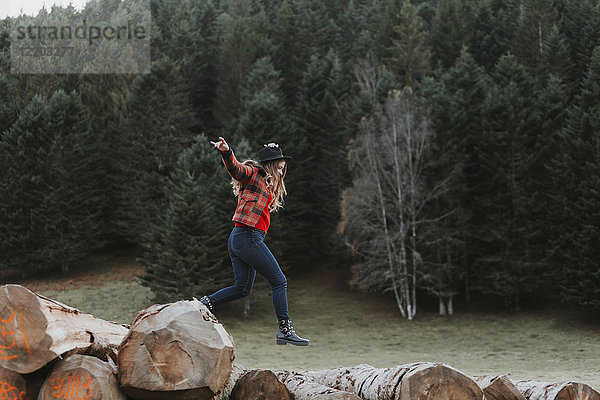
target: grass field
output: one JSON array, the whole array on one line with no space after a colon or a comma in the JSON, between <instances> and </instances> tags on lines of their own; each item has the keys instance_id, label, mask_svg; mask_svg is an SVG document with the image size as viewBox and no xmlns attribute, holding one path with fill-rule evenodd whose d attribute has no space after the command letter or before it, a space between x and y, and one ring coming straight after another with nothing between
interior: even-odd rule
<instances>
[{"instance_id":1,"label":"grass field","mask_svg":"<svg viewBox=\"0 0 600 400\"><path fill-rule=\"evenodd\" d=\"M440 317L431 312L420 311L414 321L403 320L395 308L386 298L347 291L334 273L318 276L296 276L290 273L288 290L291 318L298 334L311 339L311 347L275 346L276 324L268 285L260 276L252 294L250 316L241 317L242 301L222 306L215 313L236 342L236 360L247 368L261 368L295 370L310 370L367 363L379 368L421 361L442 362L470 375L494 374L503 373L514 379L528 379L557 382L564 381L580 381L600 390L600 326L588 326L561 313L480 314L459 312L450 318ZM153 303L151 291L139 284L136 276L143 271L128 254L95 255L88 262L99 266L94 273L74 274L66 278L22 282L30 289L104 319L130 324L137 312Z\"/></svg>"}]
</instances>

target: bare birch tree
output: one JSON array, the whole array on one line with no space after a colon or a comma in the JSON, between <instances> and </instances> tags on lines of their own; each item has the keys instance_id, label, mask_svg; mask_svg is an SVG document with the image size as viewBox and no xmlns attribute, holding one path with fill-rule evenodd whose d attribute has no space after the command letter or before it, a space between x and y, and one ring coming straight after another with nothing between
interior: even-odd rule
<instances>
[{"instance_id":1,"label":"bare birch tree","mask_svg":"<svg viewBox=\"0 0 600 400\"><path fill-rule=\"evenodd\" d=\"M429 120L418 111L412 91L408 89L391 91L382 106L376 102L371 116L363 118L360 124L360 133L351 144L350 161L353 172L353 186L344 193L344 218L341 228L347 243L361 260L356 269L356 280L368 289L393 291L401 315L411 321L417 312L416 292L419 272L422 262L417 246L421 215L425 204L439 188L425 189L422 174L431 133ZM363 63L363 68L357 70L357 77L362 90L375 97L378 74L377 70Z\"/></svg>"}]
</instances>

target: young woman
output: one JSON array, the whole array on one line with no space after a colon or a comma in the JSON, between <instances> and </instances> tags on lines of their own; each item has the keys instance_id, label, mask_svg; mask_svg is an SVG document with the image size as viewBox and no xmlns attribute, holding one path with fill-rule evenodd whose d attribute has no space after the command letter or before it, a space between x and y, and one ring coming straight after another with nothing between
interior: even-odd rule
<instances>
[{"instance_id":1,"label":"young woman","mask_svg":"<svg viewBox=\"0 0 600 400\"><path fill-rule=\"evenodd\" d=\"M228 249L235 277L235 284L220 290L211 295L202 297L200 301L212 310L213 306L236 300L250 295L257 271L267 279L272 289L272 299L279 325L279 330L276 337L276 344L309 345L309 340L301 338L295 333L288 315L287 292L287 280L275 258L264 243L264 239L270 224L270 212L274 212L283 206L283 197L287 194L284 182L288 161L291 157L285 156L277 144L270 143L258 151L258 162L251 160L241 163L235 157L230 147L223 138L219 136L219 141L210 143L221 152L223 161L228 172L231 176L234 193L239 199L233 219L235 225L228 239Z\"/></svg>"}]
</instances>

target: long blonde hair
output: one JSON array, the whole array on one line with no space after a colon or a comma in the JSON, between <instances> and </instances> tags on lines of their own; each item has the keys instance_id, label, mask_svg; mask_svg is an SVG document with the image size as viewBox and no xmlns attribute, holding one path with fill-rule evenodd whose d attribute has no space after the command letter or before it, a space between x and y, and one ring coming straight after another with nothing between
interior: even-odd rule
<instances>
[{"instance_id":1,"label":"long blonde hair","mask_svg":"<svg viewBox=\"0 0 600 400\"><path fill-rule=\"evenodd\" d=\"M264 177L267 187L273 198L272 202L268 205L270 212L276 212L284 206L284 197L287 193L284 180L287 170L287 164L284 166L283 175L280 175L277 170L277 167L281 159L263 162L262 163L252 160L246 160L242 162L245 165L249 165L264 171L265 173ZM242 184L238 181L232 178L231 182L233 193L236 197L239 195L242 189Z\"/></svg>"}]
</instances>

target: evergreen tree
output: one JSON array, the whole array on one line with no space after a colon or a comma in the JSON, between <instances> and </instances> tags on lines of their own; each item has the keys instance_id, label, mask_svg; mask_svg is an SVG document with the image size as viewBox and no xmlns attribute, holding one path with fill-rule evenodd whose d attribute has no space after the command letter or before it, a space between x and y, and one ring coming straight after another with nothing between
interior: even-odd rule
<instances>
[{"instance_id":1,"label":"evergreen tree","mask_svg":"<svg viewBox=\"0 0 600 400\"><path fill-rule=\"evenodd\" d=\"M190 90L190 99L196 115L193 125L196 131L214 127L213 105L215 100L217 66L219 38L218 19L223 12L214 1L195 2L174 0L160 0L153 6L153 59L157 60L166 56L177 62L180 67L180 72Z\"/></svg>"},{"instance_id":2,"label":"evergreen tree","mask_svg":"<svg viewBox=\"0 0 600 400\"><path fill-rule=\"evenodd\" d=\"M574 82L574 87L578 87L585 77L589 66L594 48L598 45L598 39L600 36L600 4L595 0L581 0L579 1L568 1L565 5L565 12L561 17L562 27L561 31L565 34L569 48L571 52L571 58L575 63L570 80Z\"/></svg>"},{"instance_id":3,"label":"evergreen tree","mask_svg":"<svg viewBox=\"0 0 600 400\"><path fill-rule=\"evenodd\" d=\"M336 24L339 28L339 38L336 40L339 45L338 52L341 60L344 64L344 72L350 72L359 59L364 58L367 54L366 49L372 47L373 44L369 34L369 43L367 48L363 42L367 36L363 36L361 41L361 36L369 32L363 29L366 25L366 20L371 10L367 7L360 7L357 1L351 0L342 6L343 8L339 14L338 20Z\"/></svg>"},{"instance_id":4,"label":"evergreen tree","mask_svg":"<svg viewBox=\"0 0 600 400\"><path fill-rule=\"evenodd\" d=\"M485 269L480 280L481 288L488 293L495 293L504 297L508 304L519 310L522 299L536 289L537 277L541 272L541 257L534 245L542 233L534 221L544 206L533 189L533 184L542 168L542 158L545 148L545 140L540 131L540 114L536 107L536 89L532 78L514 56L508 55L501 58L492 77L493 81L483 105L483 134L479 147L480 155L487 177L482 183L482 194L478 200L482 207L483 230L479 232L483 253L478 261Z\"/></svg>"},{"instance_id":5,"label":"evergreen tree","mask_svg":"<svg viewBox=\"0 0 600 400\"><path fill-rule=\"evenodd\" d=\"M167 204L163 186L165 179L173 170L179 153L191 143L192 136L193 112L190 105L187 91L176 64L168 58L163 58L153 64L150 74L140 76L134 87L125 125L125 142L128 155L121 163L121 174L124 178L121 184L121 194L120 224L122 232L134 243L138 243L141 237Z\"/></svg>"},{"instance_id":6,"label":"evergreen tree","mask_svg":"<svg viewBox=\"0 0 600 400\"><path fill-rule=\"evenodd\" d=\"M219 198L229 186L224 176L221 161L205 136L197 136L189 148L183 151L167 183L168 203L166 211L145 237L143 257L139 260L146 270L142 280L143 284L151 288L158 302L174 301L199 296L217 289L231 279L231 270L227 268L228 258L225 244L227 221L224 217Z\"/></svg>"},{"instance_id":7,"label":"evergreen tree","mask_svg":"<svg viewBox=\"0 0 600 400\"><path fill-rule=\"evenodd\" d=\"M274 69L269 57L264 57L256 61L242 92L242 103L237 132L242 137L250 138L260 145L278 141L294 135L294 128L292 118L286 109L282 92L280 87L281 81L279 72Z\"/></svg>"},{"instance_id":8,"label":"evergreen tree","mask_svg":"<svg viewBox=\"0 0 600 400\"><path fill-rule=\"evenodd\" d=\"M241 105L240 99L243 86L251 70L256 58L260 55L260 43L266 33L263 26L264 12L256 14L252 8L250 0L232 0L227 11L220 17L220 32L219 57L217 65L217 82L214 112L216 123L227 131L232 131L236 124Z\"/></svg>"},{"instance_id":9,"label":"evergreen tree","mask_svg":"<svg viewBox=\"0 0 600 400\"><path fill-rule=\"evenodd\" d=\"M524 0L520 8L522 9L516 34L514 38L515 42L511 48L521 62L525 65L533 69L538 67L543 59L547 44L547 40L551 33L553 28L558 22L558 14L554 6L552 1L544 0Z\"/></svg>"},{"instance_id":10,"label":"evergreen tree","mask_svg":"<svg viewBox=\"0 0 600 400\"><path fill-rule=\"evenodd\" d=\"M288 215L294 222L291 228L297 231L298 244L297 249L299 256L316 252L327 254L334 249L335 225L339 219L341 191L347 184L349 179L346 164L346 148L349 138L344 127L342 112L342 105L347 92L338 57L331 50L325 58L312 57L303 77L296 115L298 122L298 137L291 146L290 153L295 159L301 160L302 168L291 166L288 172L289 202L292 206Z\"/></svg>"},{"instance_id":11,"label":"evergreen tree","mask_svg":"<svg viewBox=\"0 0 600 400\"><path fill-rule=\"evenodd\" d=\"M373 52L377 59L384 60L389 56L389 50L392 46L392 40L394 37L394 30L396 26L400 24L401 18L401 8L404 2L394 1L373 1L372 6L373 10L367 22L367 29L373 38L374 47Z\"/></svg>"},{"instance_id":12,"label":"evergreen tree","mask_svg":"<svg viewBox=\"0 0 600 400\"><path fill-rule=\"evenodd\" d=\"M569 83L570 78L574 65L573 61L571 59L571 53L565 36L559 30L557 26L554 25L545 43L545 50L542 59L542 64L541 73L546 74L552 74L565 83Z\"/></svg>"},{"instance_id":13,"label":"evergreen tree","mask_svg":"<svg viewBox=\"0 0 600 400\"><path fill-rule=\"evenodd\" d=\"M272 35L274 48L273 63L276 69L281 72L283 81L282 86L287 104L291 106L295 103L305 69L312 57L324 57L331 47L335 48L337 40L331 40L338 37L338 28L329 16L326 5L321 0L284 0L279 7L277 16L272 28Z\"/></svg>"},{"instance_id":14,"label":"evergreen tree","mask_svg":"<svg viewBox=\"0 0 600 400\"><path fill-rule=\"evenodd\" d=\"M0 240L3 244L2 268L21 272L22 276L44 268L68 270L69 264L82 256L84 252L102 245L98 240L99 206L101 200L96 183L98 165L90 143L92 135L79 97L75 94L68 95L58 90L49 100L36 96L27 107L20 111L17 121L4 133L0 142L0 151L3 169L0 191Z\"/></svg>"},{"instance_id":15,"label":"evergreen tree","mask_svg":"<svg viewBox=\"0 0 600 400\"><path fill-rule=\"evenodd\" d=\"M423 28L423 22L418 14L415 6L409 0L405 0L402 4L398 25L394 26L392 43L387 53L387 64L392 72L398 76L398 80L408 86L415 87L419 82L430 71L430 64L431 52L426 42L426 33Z\"/></svg>"},{"instance_id":16,"label":"evergreen tree","mask_svg":"<svg viewBox=\"0 0 600 400\"><path fill-rule=\"evenodd\" d=\"M460 55L452 68L444 72L434 81L428 80L421 90L430 108L434 132L432 144L432 176L428 178L433 181L442 176L448 176L447 191L444 196L434 202L430 211L436 226L428 231L434 233L434 237L427 239L432 242L430 260L437 260L428 271L434 285L431 289L434 293L455 293L459 282L464 282L466 301L470 301L472 267L476 258L479 238L476 233L482 228L480 216L484 213L478 207L477 200L480 196L481 184L484 180L482 176L482 164L476 147L481 140L482 118L482 104L485 99L487 87L487 74L474 60L467 48L463 47Z\"/></svg>"},{"instance_id":17,"label":"evergreen tree","mask_svg":"<svg viewBox=\"0 0 600 400\"><path fill-rule=\"evenodd\" d=\"M462 46L468 45L472 35L470 30L472 25L468 19L472 14L471 10L472 8L472 0L439 0L436 12L429 34L429 44L432 50L432 58L434 63L439 62L445 67L448 68L453 65L455 60L459 56Z\"/></svg>"},{"instance_id":18,"label":"evergreen tree","mask_svg":"<svg viewBox=\"0 0 600 400\"><path fill-rule=\"evenodd\" d=\"M286 100L286 104L292 104L296 96L297 84L300 80L302 75L303 66L306 62L304 55L300 49L299 31L297 13L297 9L293 0L283 0L277 10L277 14L270 35L272 38L274 46L273 63L276 69L281 71L282 83L282 87Z\"/></svg>"},{"instance_id":19,"label":"evergreen tree","mask_svg":"<svg viewBox=\"0 0 600 400\"><path fill-rule=\"evenodd\" d=\"M124 227L121 223L122 197L122 183L126 178L124 166L130 156L130 148L126 145L127 129L124 124L131 93L131 88L134 76L120 74L104 75L81 75L78 84L78 88L93 137L95 151L95 155L98 159L98 176L96 182L97 187L103 188L102 194L103 200L100 207L103 224L100 229L107 241L118 241L127 236L127 232L123 231Z\"/></svg>"},{"instance_id":20,"label":"evergreen tree","mask_svg":"<svg viewBox=\"0 0 600 400\"><path fill-rule=\"evenodd\" d=\"M600 223L599 204L600 183L598 177L600 162L600 124L598 117L600 110L600 47L596 47L576 103L569 111L568 121L558 144L560 150L551 170L555 175L555 182L554 208L557 214L556 221L562 232L552 242L551 260L556 267L554 277L560 284L560 293L563 300L600 309L599 273L600 269L596 255L600 240L598 229Z\"/></svg>"},{"instance_id":21,"label":"evergreen tree","mask_svg":"<svg viewBox=\"0 0 600 400\"><path fill-rule=\"evenodd\" d=\"M472 9L472 16L468 19L472 25L469 29L472 33L471 39L469 47L476 62L489 71L492 71L499 58L509 50L516 25L516 17L515 13L516 7L512 1L504 2L493 0L481 0L475 2Z\"/></svg>"},{"instance_id":22,"label":"evergreen tree","mask_svg":"<svg viewBox=\"0 0 600 400\"><path fill-rule=\"evenodd\" d=\"M213 78L218 75L217 63L218 57L218 32L217 23L220 10L210 1L195 2L193 17L195 22L193 33L194 40L192 44L193 48L191 55L182 66L182 72L187 79L190 92L190 101L196 114L196 118L194 126L196 131L209 131L215 128L215 124L213 111L216 95L217 81Z\"/></svg>"}]
</instances>

